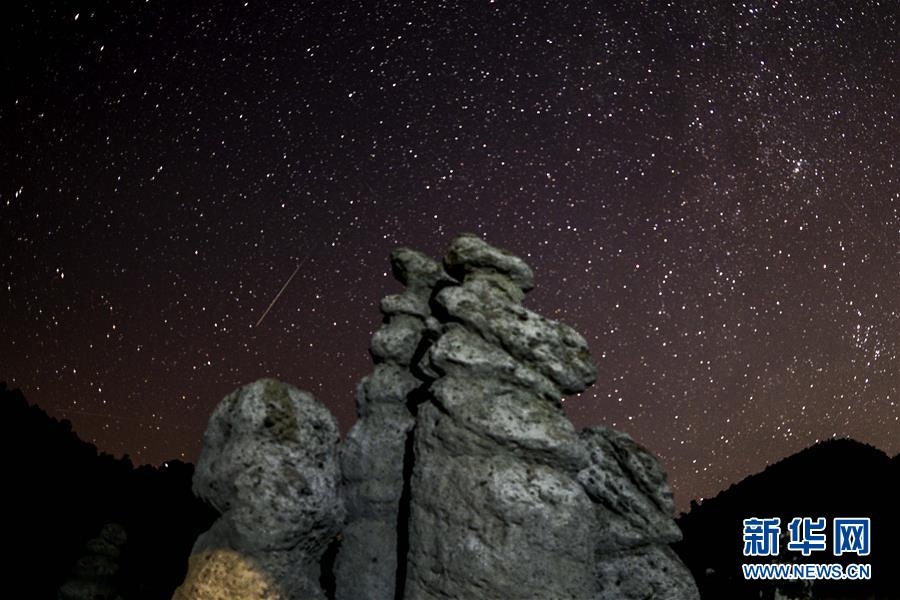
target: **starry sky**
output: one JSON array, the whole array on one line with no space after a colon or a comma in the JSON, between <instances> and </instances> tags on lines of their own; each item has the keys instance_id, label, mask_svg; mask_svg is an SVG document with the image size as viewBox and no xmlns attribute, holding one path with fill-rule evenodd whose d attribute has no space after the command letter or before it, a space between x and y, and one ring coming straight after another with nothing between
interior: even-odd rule
<instances>
[{"instance_id":1,"label":"starry sky","mask_svg":"<svg viewBox=\"0 0 900 600\"><path fill-rule=\"evenodd\" d=\"M137 464L196 459L207 418L218 401L237 386L270 375L311 391L331 409L345 431L354 423L354 384L371 370L367 341L380 322L377 301L401 288L390 275L388 254L408 245L439 258L455 233L472 232L527 259L538 281L525 306L575 327L588 341L601 374L595 386L564 404L577 427L601 423L626 431L661 458L681 509L819 440L847 435L893 454L900 452L900 218L897 2L864 1L508 2L182 2L107 0L21 3L0 8L0 66L0 378L109 454L128 454ZM296 275L258 326L259 318L294 271Z\"/></svg>"}]
</instances>

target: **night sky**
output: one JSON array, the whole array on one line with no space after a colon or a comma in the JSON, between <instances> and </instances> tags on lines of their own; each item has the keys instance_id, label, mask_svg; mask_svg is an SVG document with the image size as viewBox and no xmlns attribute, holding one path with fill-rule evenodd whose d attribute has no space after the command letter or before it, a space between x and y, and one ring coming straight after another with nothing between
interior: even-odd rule
<instances>
[{"instance_id":1,"label":"night sky","mask_svg":"<svg viewBox=\"0 0 900 600\"><path fill-rule=\"evenodd\" d=\"M472 232L523 257L537 273L526 307L572 326L586 337L601 373L595 386L564 405L577 427L600 423L624 430L661 457L681 508L821 439L847 435L893 454L900 452L900 232L898 3L886 2L535 2L180 2L110 0L103 2L32 2L0 8L3 83L0 98L0 378L103 450L142 463L196 459L207 417L224 394L259 377L273 376L309 390L328 405L346 432L355 419L354 384L371 370L367 341L380 322L377 301L401 288L390 275L388 253L405 245L439 258L455 233ZM299 271L258 327L254 325L297 267Z\"/></svg>"}]
</instances>

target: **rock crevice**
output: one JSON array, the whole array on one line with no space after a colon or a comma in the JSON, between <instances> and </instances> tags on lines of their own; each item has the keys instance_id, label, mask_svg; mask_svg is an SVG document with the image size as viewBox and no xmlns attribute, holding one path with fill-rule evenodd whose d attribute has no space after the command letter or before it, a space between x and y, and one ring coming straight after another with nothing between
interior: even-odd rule
<instances>
[{"instance_id":1,"label":"rock crevice","mask_svg":"<svg viewBox=\"0 0 900 600\"><path fill-rule=\"evenodd\" d=\"M403 593L408 543L407 515L410 495L409 482L413 458L411 440L418 404L425 401L423 378L413 369L419 357L427 352L431 338L428 332L431 315L429 303L432 289L447 276L437 262L414 250L400 249L391 254L391 264L394 275L406 287L402 293L385 297L380 304L385 321L372 337L370 351L375 365L372 373L360 382L357 393L358 419L341 447L342 493L348 508L348 518L336 564L336 599L355 600L361 598L392 600Z\"/></svg>"}]
</instances>

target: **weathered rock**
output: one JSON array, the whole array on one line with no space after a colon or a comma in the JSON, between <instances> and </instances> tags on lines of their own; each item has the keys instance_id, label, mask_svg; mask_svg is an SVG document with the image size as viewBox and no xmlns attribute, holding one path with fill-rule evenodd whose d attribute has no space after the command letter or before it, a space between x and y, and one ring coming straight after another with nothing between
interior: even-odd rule
<instances>
[{"instance_id":1,"label":"weathered rock","mask_svg":"<svg viewBox=\"0 0 900 600\"><path fill-rule=\"evenodd\" d=\"M341 451L343 479L342 490L349 516L335 566L337 600L391 600L395 598L398 569L406 566L398 561L398 528L405 526L405 517L399 521L407 478L404 469L410 449L409 434L415 422L408 405L422 382L413 375L410 366L427 336L427 320L430 315L429 302L432 288L441 281L449 280L439 264L419 252L401 248L391 255L393 275L407 287L403 293L386 297L380 304L386 321L372 337L370 350L376 365L372 373L361 381L357 391L357 411L360 418L348 434Z\"/></svg>"},{"instance_id":2,"label":"weathered rock","mask_svg":"<svg viewBox=\"0 0 900 600\"><path fill-rule=\"evenodd\" d=\"M632 600L652 598L654 600L676 600L699 599L699 593L690 573L673 550L664 545L651 545L619 554L609 553L599 553L595 565L599 590L595 600Z\"/></svg>"},{"instance_id":3,"label":"weathered rock","mask_svg":"<svg viewBox=\"0 0 900 600\"><path fill-rule=\"evenodd\" d=\"M419 365L422 372L436 379L429 388L429 400L418 412L415 433L415 463L412 482L408 567L404 596L409 599L454 597L515 598L526 592L535 598L584 598L595 586L595 576L587 566L593 558L592 501L574 475L589 464L589 455L558 404L561 393L583 390L597 376L583 339L568 327L542 318L518 305L534 278L524 262L469 235L455 239L444 262L446 270L463 281L437 289L433 300L444 326Z\"/></svg>"},{"instance_id":4,"label":"weathered rock","mask_svg":"<svg viewBox=\"0 0 900 600\"><path fill-rule=\"evenodd\" d=\"M348 513L356 518L395 519L402 490L404 457L406 442L405 433L411 429L414 423L413 417L406 411L380 409L369 413L366 419L361 419L343 444L341 451L344 482L344 498Z\"/></svg>"},{"instance_id":5,"label":"weathered rock","mask_svg":"<svg viewBox=\"0 0 900 600\"><path fill-rule=\"evenodd\" d=\"M340 477L337 454L339 438L336 420L325 407L306 392L272 379L263 379L238 389L220 402L210 419L193 483L195 493L223 513L210 530L200 536L192 552L202 573L189 573L185 584L225 597L240 597L247 590L268 590L272 597L301 600L324 597L319 585L320 559L342 526L345 513L339 490ZM215 576L233 567L235 575L215 580ZM184 587L180 593L187 598L192 592Z\"/></svg>"},{"instance_id":6,"label":"weathered rock","mask_svg":"<svg viewBox=\"0 0 900 600\"><path fill-rule=\"evenodd\" d=\"M420 342L423 325L422 319L408 315L395 315L390 318L389 322L376 331L371 340L370 350L376 360L385 361L408 365L412 358Z\"/></svg>"},{"instance_id":7,"label":"weathered rock","mask_svg":"<svg viewBox=\"0 0 900 600\"><path fill-rule=\"evenodd\" d=\"M524 291L528 291L534 287L534 278L532 270L523 260L504 250L491 246L473 234L462 234L453 239L444 260L444 268L449 274L458 279L464 279L468 274L476 272L497 273L503 276Z\"/></svg>"},{"instance_id":8,"label":"weathered rock","mask_svg":"<svg viewBox=\"0 0 900 600\"><path fill-rule=\"evenodd\" d=\"M340 497L348 513L334 567L337 600L423 600L457 598L552 600L640 599L695 600L699 596L689 573L667 545L681 537L672 517L674 501L657 460L625 434L600 427L577 432L562 409L561 396L585 390L598 376L585 339L569 327L520 306L535 277L526 262L469 234L454 239L442 265L413 250L399 249L390 256L394 275L407 289L380 301L384 320L370 342L374 370L357 384L357 420L340 449ZM324 504L335 502L334 427L305 393L260 382L225 399L212 418L194 489L223 512L223 517L195 545L189 576L178 598L318 598L318 558L334 534L342 508L330 512Z\"/></svg>"},{"instance_id":9,"label":"weathered rock","mask_svg":"<svg viewBox=\"0 0 900 600\"><path fill-rule=\"evenodd\" d=\"M691 576L666 545L681 536L672 519L672 498L656 460L624 434L597 428L578 434L559 406L562 394L582 392L597 376L584 338L565 325L544 318L519 305L534 280L526 263L469 235L455 239L444 261L445 270L459 281L444 281L433 290L432 317L440 321L428 327L433 338L415 368L428 387L416 417L414 466L411 484L409 543L404 598L411 600L446 598L565 598L583 600L599 598L698 598Z\"/></svg>"},{"instance_id":10,"label":"weathered rock","mask_svg":"<svg viewBox=\"0 0 900 600\"><path fill-rule=\"evenodd\" d=\"M407 288L404 295L411 298L415 298L427 303L433 287L442 280L449 279L439 263L417 251L406 248L400 248L392 252L390 259L392 271L396 279Z\"/></svg>"},{"instance_id":11,"label":"weathered rock","mask_svg":"<svg viewBox=\"0 0 900 600\"><path fill-rule=\"evenodd\" d=\"M496 295L475 292L466 280L463 286L443 288L436 296L435 301L446 309L449 316L459 321L485 341L503 350L518 362L540 373L552 381L560 389L556 396L581 392L596 380L596 368L590 360L586 341L570 327L544 318L512 302L504 302Z\"/></svg>"},{"instance_id":12,"label":"weathered rock","mask_svg":"<svg viewBox=\"0 0 900 600\"><path fill-rule=\"evenodd\" d=\"M438 380L431 388L432 402L447 417L442 423L454 422L457 426L442 430L439 435L443 449L452 454L472 453L488 456L502 451L523 461L549 465L569 473L576 473L589 465L589 453L578 437L572 424L558 406L523 388L505 384L497 379L449 377Z\"/></svg>"},{"instance_id":13,"label":"weathered rock","mask_svg":"<svg viewBox=\"0 0 900 600\"><path fill-rule=\"evenodd\" d=\"M479 376L501 380L535 392L558 404L563 393L558 385L544 373L528 364L517 360L500 346L489 342L469 329L450 323L444 327L442 336L429 347L424 359L418 366L422 373L435 379L454 372L459 376L465 378Z\"/></svg>"},{"instance_id":14,"label":"weathered rock","mask_svg":"<svg viewBox=\"0 0 900 600\"><path fill-rule=\"evenodd\" d=\"M596 557L595 566L603 598L616 599L660 598L675 600L698 598L699 594L691 574L667 544L681 540L681 532L673 520L674 502L665 474L656 460L649 452L634 442L627 434L603 427L595 427L582 430L581 438L590 449L591 465L578 473L577 478L594 502L598 530L604 533L595 541Z\"/></svg>"},{"instance_id":15,"label":"weathered rock","mask_svg":"<svg viewBox=\"0 0 900 600\"><path fill-rule=\"evenodd\" d=\"M681 540L681 533L673 519L674 501L663 471L653 456L624 433L603 427L583 429L581 437L590 449L591 464L577 474L577 478L597 505L598 516L606 533L599 548L612 550L652 544L667 544Z\"/></svg>"},{"instance_id":16,"label":"weathered rock","mask_svg":"<svg viewBox=\"0 0 900 600\"><path fill-rule=\"evenodd\" d=\"M592 588L595 577L588 567L593 557L590 499L576 480L564 471L541 460L550 450L509 449L503 440L477 435L466 427L465 419L455 412L445 413L433 404L425 404L418 413L416 429L416 460L412 484L412 502L410 520L408 571L404 597L408 599L441 598L584 598L583 590Z\"/></svg>"}]
</instances>

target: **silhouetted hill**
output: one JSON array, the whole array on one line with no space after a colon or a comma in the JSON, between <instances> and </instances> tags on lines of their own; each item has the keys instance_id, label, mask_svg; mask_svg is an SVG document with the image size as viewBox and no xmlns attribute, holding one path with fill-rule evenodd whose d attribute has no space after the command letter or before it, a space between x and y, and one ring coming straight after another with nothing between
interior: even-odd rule
<instances>
[{"instance_id":1,"label":"silhouetted hill","mask_svg":"<svg viewBox=\"0 0 900 600\"><path fill-rule=\"evenodd\" d=\"M218 514L191 494L192 465L172 460L159 469L145 466L135 469L128 458L116 459L78 438L68 420L56 421L35 405L30 407L19 390L8 390L5 383L0 383L0 456L8 511L5 545L8 550L5 567L4 598L55 599L60 584L67 579L77 559L84 554L85 543L98 534L105 523L122 524L128 537L119 559L120 573L117 582L122 597L129 599L168 599L185 574L190 549L197 535L209 527Z\"/></svg>"},{"instance_id":2,"label":"silhouetted hill","mask_svg":"<svg viewBox=\"0 0 900 600\"><path fill-rule=\"evenodd\" d=\"M690 511L678 519L685 540L673 546L693 573L704 599L774 598L775 583L745 582L740 565L746 562L870 563L872 567L872 581L816 582L807 588L805 597L801 583L779 583L777 587L791 597L900 599L900 520L897 515L900 504L900 455L892 459L876 448L848 439L823 441L768 467L762 472L733 485L715 497L699 504L692 502ZM871 554L864 558L855 555L836 557L832 554L832 520L836 517L871 517ZM780 517L782 536L778 558L743 557L743 520L752 517ZM801 553L786 550L788 524L793 517L827 517L827 549L804 558Z\"/></svg>"}]
</instances>

